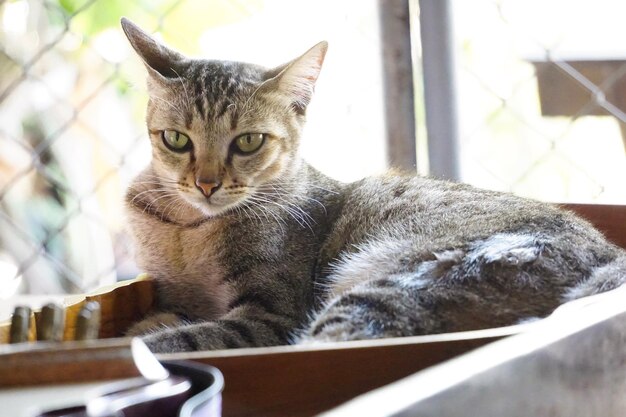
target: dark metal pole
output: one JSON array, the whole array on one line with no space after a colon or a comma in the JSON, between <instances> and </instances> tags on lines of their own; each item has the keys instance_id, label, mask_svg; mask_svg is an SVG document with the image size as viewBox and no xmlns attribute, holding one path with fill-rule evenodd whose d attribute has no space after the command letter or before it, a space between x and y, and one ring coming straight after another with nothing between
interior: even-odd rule
<instances>
[{"instance_id":1,"label":"dark metal pole","mask_svg":"<svg viewBox=\"0 0 626 417\"><path fill-rule=\"evenodd\" d=\"M387 158L390 166L413 171L416 169L416 151L415 118L413 80L413 71L411 55L411 40L409 6L409 0L379 0L379 7L381 31L381 42L383 65L383 79L387 144Z\"/></svg>"},{"instance_id":2,"label":"dark metal pole","mask_svg":"<svg viewBox=\"0 0 626 417\"><path fill-rule=\"evenodd\" d=\"M455 180L460 179L457 109L456 98L455 65L450 0L419 0L420 19L426 124L428 135L428 141L430 173L435 176Z\"/></svg>"}]
</instances>

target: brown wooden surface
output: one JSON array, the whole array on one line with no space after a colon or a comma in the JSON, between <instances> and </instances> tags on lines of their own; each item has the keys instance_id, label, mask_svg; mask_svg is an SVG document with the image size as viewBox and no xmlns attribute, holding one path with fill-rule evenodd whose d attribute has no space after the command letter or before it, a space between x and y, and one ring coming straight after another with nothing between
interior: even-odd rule
<instances>
[{"instance_id":1,"label":"brown wooden surface","mask_svg":"<svg viewBox=\"0 0 626 417\"><path fill-rule=\"evenodd\" d=\"M576 213L589 221L610 240L622 248L626 248L626 206L622 205L581 204L562 204L561 206Z\"/></svg>"},{"instance_id":2,"label":"brown wooden surface","mask_svg":"<svg viewBox=\"0 0 626 417\"><path fill-rule=\"evenodd\" d=\"M512 327L471 332L370 341L329 344L314 347L292 346L167 355L156 355L163 359L187 359L213 365L223 372L227 384L223 394L223 417L263 416L282 417L311 416L338 405L358 395L503 337L521 331L525 326Z\"/></svg>"},{"instance_id":3,"label":"brown wooden surface","mask_svg":"<svg viewBox=\"0 0 626 417\"><path fill-rule=\"evenodd\" d=\"M0 388L95 381L104 381L112 379L138 376L139 372L135 365L131 352L129 339L114 339L80 342L21 344L0 346Z\"/></svg>"},{"instance_id":4,"label":"brown wooden surface","mask_svg":"<svg viewBox=\"0 0 626 417\"><path fill-rule=\"evenodd\" d=\"M100 304L102 317L99 338L109 338L122 336L131 324L139 320L154 306L154 293L153 282L145 275L141 275L135 279L120 282L112 286L101 288L89 294L67 296L62 304L66 308L65 318L64 341L74 340L76 319L80 311L87 302L96 301ZM8 343L9 335L10 321L0 323L0 344ZM34 342L36 335L36 324L39 311L34 312L35 318L31 319L31 328L29 339Z\"/></svg>"}]
</instances>

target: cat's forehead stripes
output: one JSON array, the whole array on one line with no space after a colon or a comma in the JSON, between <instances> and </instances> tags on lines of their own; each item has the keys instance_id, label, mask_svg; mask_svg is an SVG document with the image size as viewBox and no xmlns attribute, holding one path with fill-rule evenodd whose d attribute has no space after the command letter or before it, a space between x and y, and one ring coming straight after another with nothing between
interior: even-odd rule
<instances>
[{"instance_id":1,"label":"cat's forehead stripes","mask_svg":"<svg viewBox=\"0 0 626 417\"><path fill-rule=\"evenodd\" d=\"M213 122L229 113L231 117L231 128L235 128L238 120L237 103L245 99L263 79L264 69L253 65L233 62L215 61L203 61L195 61L189 68L188 76L193 86L193 101L194 107L200 117L208 122Z\"/></svg>"}]
</instances>

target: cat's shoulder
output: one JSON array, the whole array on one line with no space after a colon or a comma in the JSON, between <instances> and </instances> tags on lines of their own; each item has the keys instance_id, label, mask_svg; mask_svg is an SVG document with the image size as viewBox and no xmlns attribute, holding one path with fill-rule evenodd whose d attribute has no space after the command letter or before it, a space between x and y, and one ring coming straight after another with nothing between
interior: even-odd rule
<instances>
[{"instance_id":1,"label":"cat's shoulder","mask_svg":"<svg viewBox=\"0 0 626 417\"><path fill-rule=\"evenodd\" d=\"M391 170L383 174L364 178L349 185L345 194L345 202L347 207L375 210L392 209L396 212L413 212L416 208L427 211L443 213L453 217L462 213L468 215L477 213L492 212L501 213L501 216L527 218L551 216L571 216L556 205L522 197L509 192L484 189L465 183L418 175L396 170Z\"/></svg>"},{"instance_id":2,"label":"cat's shoulder","mask_svg":"<svg viewBox=\"0 0 626 417\"><path fill-rule=\"evenodd\" d=\"M396 169L391 169L382 174L366 177L351 184L348 188L348 193L355 196L372 195L378 195L386 198L390 197L397 198L410 198L418 196L437 195L449 194L456 195L462 194L468 196L484 197L486 195L500 196L508 194L495 191L486 190L464 183L420 175Z\"/></svg>"}]
</instances>

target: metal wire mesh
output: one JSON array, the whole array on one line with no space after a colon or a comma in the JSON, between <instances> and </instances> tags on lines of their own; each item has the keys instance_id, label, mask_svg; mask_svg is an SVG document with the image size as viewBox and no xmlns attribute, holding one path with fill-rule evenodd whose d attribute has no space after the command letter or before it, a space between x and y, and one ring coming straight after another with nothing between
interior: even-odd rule
<instances>
[{"instance_id":1,"label":"metal wire mesh","mask_svg":"<svg viewBox=\"0 0 626 417\"><path fill-rule=\"evenodd\" d=\"M499 189L549 201L625 203L626 193L622 179L626 173L626 101L626 50L620 42L623 24L611 16L620 16L625 6L613 1L589 2L494 0L480 0L472 2L453 1L458 48L459 111L461 119L461 140L463 148L463 179L486 188Z\"/></svg>"},{"instance_id":2,"label":"metal wire mesh","mask_svg":"<svg viewBox=\"0 0 626 417\"><path fill-rule=\"evenodd\" d=\"M80 292L115 280L132 277L137 272L123 227L121 195L131 177L146 163L150 153L141 119L146 92L137 83L144 78L142 66L114 46L119 40L119 15L126 14L150 31L158 31L183 49L200 34L196 28L255 14L266 2L278 9L291 8L301 19L301 7L338 9L337 2L308 2L240 0L138 0L6 0L0 2L0 224L0 296L13 290L22 276L21 290L33 293ZM562 53L568 35L557 30L573 9L590 7L590 2L506 0L455 1L455 28L459 36L459 110L464 180L487 188L500 189L547 200L626 202L626 191L620 181L626 174L626 159L623 142L626 102L620 101L620 90L626 86L626 64L615 50L590 60L607 64L593 71ZM354 65L360 59L348 56L349 64L324 70L338 80L335 85L321 83L318 93L325 89L334 96L325 110L338 119L323 118L311 129L316 139L303 147L331 148L340 156L371 147L374 154L383 154L382 107L365 108L380 91L379 81L358 79L354 76L378 65ZM377 29L365 17L352 22L359 40L347 39L337 49L365 54L378 49ZM530 21L516 18L521 9L541 17L551 3L562 13L543 17L554 22L551 42ZM333 19L337 33L345 30L350 17L366 7L363 0L346 0L343 9L349 11ZM376 159L353 158L352 173L377 165ZM578 23L592 32L607 20L590 19ZM604 13L617 14L617 2L605 1ZM318 158L331 166L347 165L343 162L330 162L326 150ZM515 45L534 45L533 54L524 55Z\"/></svg>"},{"instance_id":3,"label":"metal wire mesh","mask_svg":"<svg viewBox=\"0 0 626 417\"><path fill-rule=\"evenodd\" d=\"M119 217L120 197L125 184L137 169L136 159L145 149L143 127L131 121L126 129L115 128L121 117L114 108L143 94L141 89L132 89L122 62L110 55L106 44L96 45L98 35L117 24L119 16L101 16L103 8L120 9L122 3L99 0L75 1L7 1L0 3L0 16L3 20L0 42L0 256L0 292L11 292L20 284L22 291L37 293L79 292L121 278L127 278L136 273ZM167 19L185 0L152 2L134 2L132 9L134 14L151 23L154 30L167 31ZM132 105L121 109L122 115L133 112Z\"/></svg>"}]
</instances>

